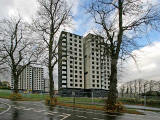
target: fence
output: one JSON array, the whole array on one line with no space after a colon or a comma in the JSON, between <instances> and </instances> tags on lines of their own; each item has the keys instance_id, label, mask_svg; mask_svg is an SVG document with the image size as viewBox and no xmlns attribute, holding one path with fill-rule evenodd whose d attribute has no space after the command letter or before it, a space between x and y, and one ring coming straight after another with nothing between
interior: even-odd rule
<instances>
[{"instance_id":1,"label":"fence","mask_svg":"<svg viewBox=\"0 0 160 120\"><path fill-rule=\"evenodd\" d=\"M137 104L147 106L145 105L150 106L160 106L160 96L144 96L136 94L122 94L124 95L119 94L119 96L118 100L122 102L122 103L129 104Z\"/></svg>"}]
</instances>

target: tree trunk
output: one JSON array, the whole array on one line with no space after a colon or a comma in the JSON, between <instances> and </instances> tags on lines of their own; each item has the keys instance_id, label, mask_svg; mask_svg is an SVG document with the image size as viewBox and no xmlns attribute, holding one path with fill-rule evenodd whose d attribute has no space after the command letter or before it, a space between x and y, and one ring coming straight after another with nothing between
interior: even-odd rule
<instances>
[{"instance_id":1,"label":"tree trunk","mask_svg":"<svg viewBox=\"0 0 160 120\"><path fill-rule=\"evenodd\" d=\"M16 93L17 95L18 91L18 77L15 72L14 74L13 72L14 85L14 93Z\"/></svg>"},{"instance_id":2,"label":"tree trunk","mask_svg":"<svg viewBox=\"0 0 160 120\"><path fill-rule=\"evenodd\" d=\"M117 59L112 59L111 62L111 74L109 79L110 83L109 92L108 96L108 100L109 104L114 105L115 105L117 97Z\"/></svg>"},{"instance_id":3,"label":"tree trunk","mask_svg":"<svg viewBox=\"0 0 160 120\"><path fill-rule=\"evenodd\" d=\"M49 78L50 88L49 92L51 100L54 96L54 91L53 78L53 70L50 66L48 69L49 69Z\"/></svg>"},{"instance_id":4,"label":"tree trunk","mask_svg":"<svg viewBox=\"0 0 160 120\"><path fill-rule=\"evenodd\" d=\"M49 62L48 60L49 64L48 68L49 72L49 78L50 88L49 92L50 96L50 100L51 98L51 101L54 96L54 91L53 78L53 73L52 60L52 47L53 43L52 40L52 36L50 40L49 51Z\"/></svg>"}]
</instances>

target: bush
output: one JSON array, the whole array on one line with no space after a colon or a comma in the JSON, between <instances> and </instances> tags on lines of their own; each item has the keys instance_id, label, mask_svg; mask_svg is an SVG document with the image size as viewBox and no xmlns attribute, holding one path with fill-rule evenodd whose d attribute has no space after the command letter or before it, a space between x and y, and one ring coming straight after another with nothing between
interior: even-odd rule
<instances>
[{"instance_id":1,"label":"bush","mask_svg":"<svg viewBox=\"0 0 160 120\"><path fill-rule=\"evenodd\" d=\"M49 97L48 96L45 100L45 103L48 105L55 106L57 103L57 99L58 98L54 97L52 99Z\"/></svg>"},{"instance_id":2,"label":"bush","mask_svg":"<svg viewBox=\"0 0 160 120\"><path fill-rule=\"evenodd\" d=\"M10 99L14 101L19 100L23 99L22 98L22 95L18 93L12 93L9 97Z\"/></svg>"},{"instance_id":3,"label":"bush","mask_svg":"<svg viewBox=\"0 0 160 120\"><path fill-rule=\"evenodd\" d=\"M105 110L108 112L119 112L124 110L123 104L120 102L115 103L117 104L109 104L111 103L107 100L105 100Z\"/></svg>"}]
</instances>

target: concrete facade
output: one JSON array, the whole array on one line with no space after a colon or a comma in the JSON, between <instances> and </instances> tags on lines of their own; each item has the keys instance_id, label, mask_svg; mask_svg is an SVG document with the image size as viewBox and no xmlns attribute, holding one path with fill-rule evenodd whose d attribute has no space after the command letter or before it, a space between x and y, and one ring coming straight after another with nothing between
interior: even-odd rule
<instances>
[{"instance_id":1,"label":"concrete facade","mask_svg":"<svg viewBox=\"0 0 160 120\"><path fill-rule=\"evenodd\" d=\"M96 91L94 90L100 91L102 90L107 91L109 88L108 84L109 82L108 80L110 72L110 58L109 56L105 56L103 55L104 47L101 43L102 43L104 39L100 36L98 37L89 33L86 37L82 38L82 36L77 35L67 32L62 31L62 32L59 39L58 52L58 59L59 57L58 66L58 82L59 82L58 86L59 90L65 89L64 90L65 94L70 94L72 90L77 90L85 92L84 90ZM68 88L68 93L66 91Z\"/></svg>"},{"instance_id":2,"label":"concrete facade","mask_svg":"<svg viewBox=\"0 0 160 120\"><path fill-rule=\"evenodd\" d=\"M44 84L43 72L43 68L37 67L27 66L22 72L19 77L18 85L18 89L21 90L37 91L44 91L44 86L45 82ZM14 89L14 80L12 75L11 80L11 89Z\"/></svg>"}]
</instances>

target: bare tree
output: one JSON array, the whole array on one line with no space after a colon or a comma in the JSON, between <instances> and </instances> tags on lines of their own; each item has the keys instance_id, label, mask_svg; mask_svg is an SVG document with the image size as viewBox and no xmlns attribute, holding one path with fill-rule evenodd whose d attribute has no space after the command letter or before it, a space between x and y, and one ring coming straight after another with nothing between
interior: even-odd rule
<instances>
[{"instance_id":1,"label":"bare tree","mask_svg":"<svg viewBox=\"0 0 160 120\"><path fill-rule=\"evenodd\" d=\"M44 50L46 54L44 55L44 59L45 58L43 62L47 65L49 73L50 91L50 98L52 99L54 96L54 90L53 71L57 63L58 59L57 57L58 53L57 49L58 45L57 34L58 36L61 27L68 24L70 21L70 9L72 9L68 7L66 1L64 0L38 0L39 6L38 14L36 19L34 22L35 29L40 38L40 39L44 41Z\"/></svg>"},{"instance_id":2,"label":"bare tree","mask_svg":"<svg viewBox=\"0 0 160 120\"><path fill-rule=\"evenodd\" d=\"M31 32L29 29L28 24L23 22L23 21L20 17L18 18L14 18L4 19L0 21L0 36L1 40L0 49L0 66L1 66L4 68L8 67L11 71L14 81L14 92L17 93L18 93L18 82L19 76L24 69L29 65L37 60L37 56L34 51L36 51L36 47L32 45L36 45L32 42L33 38L31 38ZM2 66L3 64L5 66Z\"/></svg>"},{"instance_id":3,"label":"bare tree","mask_svg":"<svg viewBox=\"0 0 160 120\"><path fill-rule=\"evenodd\" d=\"M143 32L145 27L150 25L151 27L158 28L157 25L159 25L160 19L159 10L157 6L156 5L146 4L139 0L93 0L89 6L88 11L92 16L97 24L98 25L99 25L102 30L102 36L104 36L105 40L104 44L105 46L105 54L110 55L111 57L111 72L109 80L110 81L110 85L108 97L108 102L112 105L116 104L117 92L117 68L118 60L124 56L129 55L133 57L128 50L132 48L131 46L136 46L134 40L135 39L128 39L127 34L132 32L134 34L141 30Z\"/></svg>"},{"instance_id":4,"label":"bare tree","mask_svg":"<svg viewBox=\"0 0 160 120\"><path fill-rule=\"evenodd\" d=\"M120 88L121 97L124 97L125 87L124 83Z\"/></svg>"}]
</instances>

